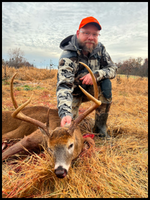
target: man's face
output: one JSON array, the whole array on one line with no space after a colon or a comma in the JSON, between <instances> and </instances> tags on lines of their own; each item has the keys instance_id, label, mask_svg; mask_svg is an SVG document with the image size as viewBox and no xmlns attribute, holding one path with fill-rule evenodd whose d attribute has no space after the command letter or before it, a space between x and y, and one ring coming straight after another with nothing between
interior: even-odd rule
<instances>
[{"instance_id":1,"label":"man's face","mask_svg":"<svg viewBox=\"0 0 150 200\"><path fill-rule=\"evenodd\" d=\"M98 43L98 36L100 32L97 27L91 24L88 24L79 30L77 30L77 40L80 48L82 48L82 50L86 52L90 52L90 54L97 45Z\"/></svg>"}]
</instances>

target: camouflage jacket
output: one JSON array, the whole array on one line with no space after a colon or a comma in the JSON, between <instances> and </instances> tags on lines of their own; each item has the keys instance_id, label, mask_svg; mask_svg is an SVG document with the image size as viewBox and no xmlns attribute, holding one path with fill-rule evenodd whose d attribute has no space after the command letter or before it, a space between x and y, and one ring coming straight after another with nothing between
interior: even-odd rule
<instances>
[{"instance_id":1,"label":"camouflage jacket","mask_svg":"<svg viewBox=\"0 0 150 200\"><path fill-rule=\"evenodd\" d=\"M72 115L72 104L73 96L80 96L82 93L79 87L78 88L79 83L84 89L86 89L90 86L86 85L82 85L82 83L79 79L88 73L87 69L82 65L78 63L80 62L80 61L86 64L90 67L94 74L96 78L97 82L103 79L107 78L111 79L115 77L117 69L117 67L112 61L103 44L99 42L95 49L93 51L88 57L84 55L83 56L82 49L80 49L78 44L76 35L71 35L63 40L60 44L60 48L64 50L63 51L60 57L59 62L57 78L57 101L58 113L60 117L61 118L62 118L67 115L73 116Z\"/></svg>"}]
</instances>

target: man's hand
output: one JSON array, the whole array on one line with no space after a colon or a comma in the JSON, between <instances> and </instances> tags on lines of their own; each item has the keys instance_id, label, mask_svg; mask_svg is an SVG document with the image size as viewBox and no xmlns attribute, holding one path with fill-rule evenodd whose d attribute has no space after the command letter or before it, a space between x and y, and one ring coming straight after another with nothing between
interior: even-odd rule
<instances>
[{"instance_id":1,"label":"man's hand","mask_svg":"<svg viewBox=\"0 0 150 200\"><path fill-rule=\"evenodd\" d=\"M80 79L80 80L84 80L82 82L82 84L90 85L94 85L93 84L92 78L89 72L88 74L87 74L81 78Z\"/></svg>"},{"instance_id":2,"label":"man's hand","mask_svg":"<svg viewBox=\"0 0 150 200\"><path fill-rule=\"evenodd\" d=\"M72 117L68 115L68 116L63 117L61 121L61 127L63 127L67 122L67 124L71 124L72 118Z\"/></svg>"}]
</instances>

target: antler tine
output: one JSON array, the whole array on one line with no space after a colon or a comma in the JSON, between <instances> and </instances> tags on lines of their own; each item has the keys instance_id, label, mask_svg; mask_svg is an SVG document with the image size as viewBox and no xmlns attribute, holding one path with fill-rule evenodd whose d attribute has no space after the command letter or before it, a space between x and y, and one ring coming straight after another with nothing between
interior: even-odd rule
<instances>
[{"instance_id":1,"label":"antler tine","mask_svg":"<svg viewBox=\"0 0 150 200\"><path fill-rule=\"evenodd\" d=\"M93 81L93 87L94 87L94 97L97 99L98 99L98 87L97 87L97 83L96 81L93 73L89 67L84 63L83 62L78 62L83 65L83 66L86 67L87 70L88 70L92 78ZM82 87L79 85L80 89L83 91L84 90L85 91ZM81 88L82 88L82 89ZM82 89L83 89L83 90Z\"/></svg>"},{"instance_id":2,"label":"antler tine","mask_svg":"<svg viewBox=\"0 0 150 200\"><path fill-rule=\"evenodd\" d=\"M47 131L49 134L49 117L50 109L49 107L47 114L47 120L46 125Z\"/></svg>"},{"instance_id":3,"label":"antler tine","mask_svg":"<svg viewBox=\"0 0 150 200\"><path fill-rule=\"evenodd\" d=\"M15 73L12 78L11 81L10 87L11 95L12 102L15 108L17 109L18 107L16 100L13 94L14 94L13 87L13 83L14 79L17 74L18 73Z\"/></svg>"},{"instance_id":4,"label":"antler tine","mask_svg":"<svg viewBox=\"0 0 150 200\"><path fill-rule=\"evenodd\" d=\"M31 118L27 116L21 112L22 109L29 104L32 98L32 97L31 95L30 99L20 106L18 107L17 103L14 96L13 87L13 81L16 75L16 73L15 73L12 78L11 83L11 96L13 104L16 109L12 114L12 117L19 119L23 121L25 121L35 125L39 127L48 135L49 135L49 133L46 125L43 123L35 119Z\"/></svg>"},{"instance_id":5,"label":"antler tine","mask_svg":"<svg viewBox=\"0 0 150 200\"><path fill-rule=\"evenodd\" d=\"M96 81L94 76L91 70L85 63L79 62L80 63L84 65L87 69L92 77L93 83L94 93L94 97L91 95L80 86L79 86L82 91L88 98L94 102L94 105L93 105L89 108L83 113L80 115L73 121L72 122L69 128L69 132L71 135L73 131L77 124L78 124L88 115L94 110L101 105L101 101L98 100L98 89Z\"/></svg>"},{"instance_id":6,"label":"antler tine","mask_svg":"<svg viewBox=\"0 0 150 200\"><path fill-rule=\"evenodd\" d=\"M98 100L90 94L79 85L79 87L81 90L87 97L98 105L100 106L101 105L101 101Z\"/></svg>"}]
</instances>

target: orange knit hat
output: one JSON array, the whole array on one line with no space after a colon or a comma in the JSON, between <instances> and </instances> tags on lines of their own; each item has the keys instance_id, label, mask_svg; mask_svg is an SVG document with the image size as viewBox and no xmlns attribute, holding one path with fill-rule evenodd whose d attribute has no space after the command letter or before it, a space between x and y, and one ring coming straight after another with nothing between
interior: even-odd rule
<instances>
[{"instance_id":1,"label":"orange knit hat","mask_svg":"<svg viewBox=\"0 0 150 200\"><path fill-rule=\"evenodd\" d=\"M83 19L82 20L79 26L79 29L86 25L86 24L93 23L94 23L94 24L100 31L102 28L100 24L97 19L91 16L89 17L87 17Z\"/></svg>"}]
</instances>

